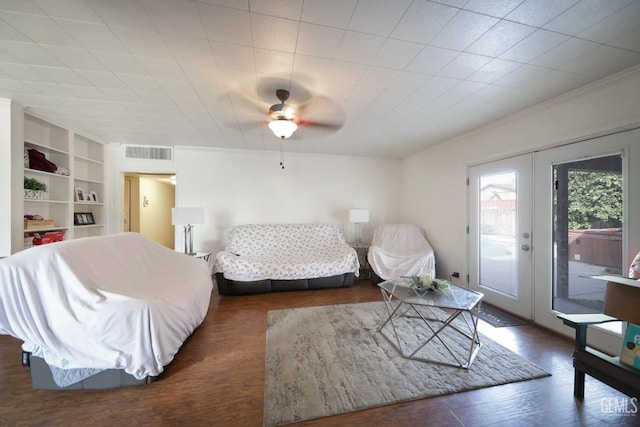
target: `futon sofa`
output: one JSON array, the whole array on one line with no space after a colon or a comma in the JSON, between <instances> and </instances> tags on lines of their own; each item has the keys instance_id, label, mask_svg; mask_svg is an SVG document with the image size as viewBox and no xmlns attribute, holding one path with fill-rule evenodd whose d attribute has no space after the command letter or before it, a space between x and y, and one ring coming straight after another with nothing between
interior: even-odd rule
<instances>
[{"instance_id":1,"label":"futon sofa","mask_svg":"<svg viewBox=\"0 0 640 427\"><path fill-rule=\"evenodd\" d=\"M233 227L226 235L225 249L216 254L216 261L214 271L220 295L239 295L292 290L350 287L359 271L359 264L356 252L346 241L343 232L333 225L325 224L252 224Z\"/></svg>"}]
</instances>

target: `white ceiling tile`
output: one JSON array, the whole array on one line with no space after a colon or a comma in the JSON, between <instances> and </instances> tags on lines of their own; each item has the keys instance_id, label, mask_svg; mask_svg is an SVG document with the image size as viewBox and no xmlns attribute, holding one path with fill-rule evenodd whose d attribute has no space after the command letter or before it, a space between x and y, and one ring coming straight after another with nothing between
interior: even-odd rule
<instances>
[{"instance_id":1,"label":"white ceiling tile","mask_svg":"<svg viewBox=\"0 0 640 427\"><path fill-rule=\"evenodd\" d=\"M183 72L179 64L171 58L167 59L144 57L139 56L138 60L142 66L150 76L158 78L167 78L180 79L185 77Z\"/></svg>"},{"instance_id":2,"label":"white ceiling tile","mask_svg":"<svg viewBox=\"0 0 640 427\"><path fill-rule=\"evenodd\" d=\"M4 40L22 42L29 42L34 41L23 34L29 31L22 28L22 32L18 31L2 19L0 19L0 40ZM6 12L0 15L1 17L8 16L12 15ZM27 16L26 14L22 16Z\"/></svg>"},{"instance_id":3,"label":"white ceiling tile","mask_svg":"<svg viewBox=\"0 0 640 427\"><path fill-rule=\"evenodd\" d=\"M437 73L439 75L452 78L465 79L492 60L489 57L462 52Z\"/></svg>"},{"instance_id":4,"label":"white ceiling tile","mask_svg":"<svg viewBox=\"0 0 640 427\"><path fill-rule=\"evenodd\" d=\"M108 98L114 101L119 102L141 102L140 98L130 89L115 89L103 88L102 90Z\"/></svg>"},{"instance_id":5,"label":"white ceiling tile","mask_svg":"<svg viewBox=\"0 0 640 427\"><path fill-rule=\"evenodd\" d=\"M456 8L426 1L420 2L413 2L398 24L392 32L391 37L404 40L427 44L439 33L458 12Z\"/></svg>"},{"instance_id":6,"label":"white ceiling tile","mask_svg":"<svg viewBox=\"0 0 640 427\"><path fill-rule=\"evenodd\" d=\"M149 14L157 29L160 33L179 34L184 36L205 38L205 34L196 3L189 0L140 0Z\"/></svg>"},{"instance_id":7,"label":"white ceiling tile","mask_svg":"<svg viewBox=\"0 0 640 427\"><path fill-rule=\"evenodd\" d=\"M489 86L485 83L470 81L461 81L450 89L447 93L447 97L451 97L455 99L461 100L461 101L471 97L481 90Z\"/></svg>"},{"instance_id":8,"label":"white ceiling tile","mask_svg":"<svg viewBox=\"0 0 640 427\"><path fill-rule=\"evenodd\" d=\"M526 87L535 87L547 74L549 70L541 67L524 64L523 65L514 70L496 81L494 82L500 85L519 88ZM535 85L531 84L536 81Z\"/></svg>"},{"instance_id":9,"label":"white ceiling tile","mask_svg":"<svg viewBox=\"0 0 640 427\"><path fill-rule=\"evenodd\" d=\"M50 80L56 83L67 85L83 85L85 86L90 84L87 80L82 77L77 71L67 68L49 67L34 67L42 73L46 75Z\"/></svg>"},{"instance_id":10,"label":"white ceiling tile","mask_svg":"<svg viewBox=\"0 0 640 427\"><path fill-rule=\"evenodd\" d=\"M483 0L470 0L464 4L464 9L471 11L488 15L495 17L502 18L513 10L522 3L522 0L493 0L489 1Z\"/></svg>"},{"instance_id":11,"label":"white ceiling tile","mask_svg":"<svg viewBox=\"0 0 640 427\"><path fill-rule=\"evenodd\" d=\"M199 0L203 3L207 3L215 5L243 10L249 10L249 0Z\"/></svg>"},{"instance_id":12,"label":"white ceiling tile","mask_svg":"<svg viewBox=\"0 0 640 427\"><path fill-rule=\"evenodd\" d=\"M526 0L520 4L515 10L506 16L506 19L521 23L535 27L541 27L548 22L565 11L579 1L577 0Z\"/></svg>"},{"instance_id":13,"label":"white ceiling tile","mask_svg":"<svg viewBox=\"0 0 640 427\"><path fill-rule=\"evenodd\" d=\"M21 79L30 82L52 82L52 79L48 77L45 71L48 68L42 67L37 67L30 65L3 62L1 64L4 75L17 80Z\"/></svg>"},{"instance_id":14,"label":"white ceiling tile","mask_svg":"<svg viewBox=\"0 0 640 427\"><path fill-rule=\"evenodd\" d=\"M305 0L302 12L302 21L305 22L334 27L339 28L346 28L350 20L358 0Z\"/></svg>"},{"instance_id":15,"label":"white ceiling tile","mask_svg":"<svg viewBox=\"0 0 640 427\"><path fill-rule=\"evenodd\" d=\"M70 92L81 99L85 100L90 99L106 99L106 95L104 93L101 89L94 86L75 85L69 85L68 87Z\"/></svg>"},{"instance_id":16,"label":"white ceiling tile","mask_svg":"<svg viewBox=\"0 0 640 427\"><path fill-rule=\"evenodd\" d=\"M248 11L245 11L223 7L201 4L199 4L200 15L207 35L210 40L244 45L248 46L252 44L250 15Z\"/></svg>"},{"instance_id":17,"label":"white ceiling tile","mask_svg":"<svg viewBox=\"0 0 640 427\"><path fill-rule=\"evenodd\" d=\"M493 59L470 76L469 77L470 80L488 83L492 83L522 66L521 63L499 59Z\"/></svg>"},{"instance_id":18,"label":"white ceiling tile","mask_svg":"<svg viewBox=\"0 0 640 427\"><path fill-rule=\"evenodd\" d=\"M425 46L415 43L388 38L384 43L378 52L375 58L371 61L371 65L383 67L387 67L399 70L404 70L411 61L413 61L423 48Z\"/></svg>"},{"instance_id":19,"label":"white ceiling tile","mask_svg":"<svg viewBox=\"0 0 640 427\"><path fill-rule=\"evenodd\" d=\"M298 37L296 53L304 55L316 56L326 58L333 58L335 55L342 39L344 32L345 31L328 27L313 24L301 23Z\"/></svg>"},{"instance_id":20,"label":"white ceiling tile","mask_svg":"<svg viewBox=\"0 0 640 427\"><path fill-rule=\"evenodd\" d=\"M164 35L163 38L168 48L172 55L178 62L193 65L197 64L214 68L215 66L215 60L211 46L209 41L205 39L194 38L190 37L184 37L173 35Z\"/></svg>"},{"instance_id":21,"label":"white ceiling tile","mask_svg":"<svg viewBox=\"0 0 640 427\"><path fill-rule=\"evenodd\" d=\"M2 96L8 98L13 98L13 95L22 94L38 94L37 90L28 84L12 79L0 79L0 89L2 92ZM23 102L27 106L29 106L29 103Z\"/></svg>"},{"instance_id":22,"label":"white ceiling tile","mask_svg":"<svg viewBox=\"0 0 640 427\"><path fill-rule=\"evenodd\" d=\"M400 71L386 68L374 67L367 67L367 68L357 85L362 86L366 86L381 87L383 88L389 86L396 78L400 73Z\"/></svg>"},{"instance_id":23,"label":"white ceiling tile","mask_svg":"<svg viewBox=\"0 0 640 427\"><path fill-rule=\"evenodd\" d=\"M253 14L251 20L251 24L254 47L294 53L296 49L296 44L299 22L271 16Z\"/></svg>"},{"instance_id":24,"label":"white ceiling tile","mask_svg":"<svg viewBox=\"0 0 640 427\"><path fill-rule=\"evenodd\" d=\"M278 51L261 49L256 48L254 51L255 66L258 73L263 73L267 74L271 73L275 75L284 75L282 74L290 75L293 69L294 55L290 53Z\"/></svg>"},{"instance_id":25,"label":"white ceiling tile","mask_svg":"<svg viewBox=\"0 0 640 427\"><path fill-rule=\"evenodd\" d=\"M557 31L565 34L576 35L593 25L601 21L629 4L633 0L610 0L606 1L596 0L582 0L543 26L552 31Z\"/></svg>"},{"instance_id":26,"label":"white ceiling tile","mask_svg":"<svg viewBox=\"0 0 640 427\"><path fill-rule=\"evenodd\" d=\"M281 0L250 0L250 10L258 14L262 14L294 20L300 20L303 1L301 0L289 0L285 2Z\"/></svg>"},{"instance_id":27,"label":"white ceiling tile","mask_svg":"<svg viewBox=\"0 0 640 427\"><path fill-rule=\"evenodd\" d=\"M411 0L369 0L365 1L359 1L349 24L348 29L356 31L384 36L388 36L396 26L412 2Z\"/></svg>"},{"instance_id":28,"label":"white ceiling tile","mask_svg":"<svg viewBox=\"0 0 640 427\"><path fill-rule=\"evenodd\" d=\"M46 15L45 11L36 5L30 0L0 0L0 10L4 10L8 11L40 15Z\"/></svg>"},{"instance_id":29,"label":"white ceiling tile","mask_svg":"<svg viewBox=\"0 0 640 427\"><path fill-rule=\"evenodd\" d=\"M434 76L422 85L416 92L416 93L425 97L426 99L431 100L436 98L446 92L459 83L459 80L455 79L448 78L440 76Z\"/></svg>"},{"instance_id":30,"label":"white ceiling tile","mask_svg":"<svg viewBox=\"0 0 640 427\"><path fill-rule=\"evenodd\" d=\"M636 1L608 17L588 28L579 34L579 37L602 43L608 43L630 32L640 28L640 2Z\"/></svg>"},{"instance_id":31,"label":"white ceiling tile","mask_svg":"<svg viewBox=\"0 0 640 427\"><path fill-rule=\"evenodd\" d=\"M422 73L435 74L455 58L459 53L457 51L430 46L426 46L406 68L407 71L420 72Z\"/></svg>"},{"instance_id":32,"label":"white ceiling tile","mask_svg":"<svg viewBox=\"0 0 640 427\"><path fill-rule=\"evenodd\" d=\"M141 91L137 93L140 98L144 103L152 105L173 105L173 101L166 93L162 92L163 93L143 92Z\"/></svg>"},{"instance_id":33,"label":"white ceiling tile","mask_svg":"<svg viewBox=\"0 0 640 427\"><path fill-rule=\"evenodd\" d=\"M125 74L116 74L119 79L130 89L135 91L139 93L141 92L150 93L164 93L164 89L157 84L153 77L137 75Z\"/></svg>"},{"instance_id":34,"label":"white ceiling tile","mask_svg":"<svg viewBox=\"0 0 640 427\"><path fill-rule=\"evenodd\" d=\"M495 99L505 97L509 92L513 91L513 88L505 86L494 84L489 84L474 94L472 98L473 99L480 102L492 103Z\"/></svg>"},{"instance_id":35,"label":"white ceiling tile","mask_svg":"<svg viewBox=\"0 0 640 427\"><path fill-rule=\"evenodd\" d=\"M497 57L518 43L533 32L534 28L525 25L507 21L500 21L466 49L468 52L480 54L488 56Z\"/></svg>"},{"instance_id":36,"label":"white ceiling tile","mask_svg":"<svg viewBox=\"0 0 640 427\"><path fill-rule=\"evenodd\" d=\"M351 63L342 61L334 61L327 74L326 79L327 82L336 83L340 83L354 85L358 83L366 69L366 66L362 64Z\"/></svg>"},{"instance_id":37,"label":"white ceiling tile","mask_svg":"<svg viewBox=\"0 0 640 427\"><path fill-rule=\"evenodd\" d=\"M216 42L211 44L214 46L214 54L217 63L220 68L224 68L247 71L255 71L255 63L253 55L253 49L249 47L234 45Z\"/></svg>"},{"instance_id":38,"label":"white ceiling tile","mask_svg":"<svg viewBox=\"0 0 640 427\"><path fill-rule=\"evenodd\" d=\"M613 46L632 51L640 54L640 27L611 41L610 44Z\"/></svg>"},{"instance_id":39,"label":"white ceiling tile","mask_svg":"<svg viewBox=\"0 0 640 427\"><path fill-rule=\"evenodd\" d=\"M102 23L101 19L96 14L90 6L83 0L31 0L50 16L60 18L93 23Z\"/></svg>"},{"instance_id":40,"label":"white ceiling tile","mask_svg":"<svg viewBox=\"0 0 640 427\"><path fill-rule=\"evenodd\" d=\"M73 36L79 44L88 49L92 49L108 51L126 52L126 49L116 36L111 32L110 28L103 24L97 24L66 20L56 18L55 21L69 33Z\"/></svg>"},{"instance_id":41,"label":"white ceiling tile","mask_svg":"<svg viewBox=\"0 0 640 427\"><path fill-rule=\"evenodd\" d=\"M568 40L570 37L544 30L536 30L536 31L500 56L501 59L516 61L526 63L541 55Z\"/></svg>"},{"instance_id":42,"label":"white ceiling tile","mask_svg":"<svg viewBox=\"0 0 640 427\"><path fill-rule=\"evenodd\" d=\"M379 36L371 35L350 31L346 31L337 52L336 53L335 58L339 60L355 62L365 64L369 64L376 56L385 41L385 38Z\"/></svg>"},{"instance_id":43,"label":"white ceiling tile","mask_svg":"<svg viewBox=\"0 0 640 427\"><path fill-rule=\"evenodd\" d=\"M97 87L101 88L124 89L128 89L121 80L116 77L113 73L107 72L100 72L85 70L80 70L79 73L87 80Z\"/></svg>"},{"instance_id":44,"label":"white ceiling tile","mask_svg":"<svg viewBox=\"0 0 640 427\"><path fill-rule=\"evenodd\" d=\"M0 41L0 57L9 58L14 58L17 62L35 65L59 67L65 65L37 44L6 41Z\"/></svg>"},{"instance_id":45,"label":"white ceiling tile","mask_svg":"<svg viewBox=\"0 0 640 427\"><path fill-rule=\"evenodd\" d=\"M588 52L582 56L574 60L563 65L562 69L566 71L591 76L604 77L613 74L640 63L640 54L608 46L601 46Z\"/></svg>"},{"instance_id":46,"label":"white ceiling tile","mask_svg":"<svg viewBox=\"0 0 640 427\"><path fill-rule=\"evenodd\" d=\"M589 41L577 38L570 38L570 39L532 60L531 63L537 65L558 69L563 65L597 48L600 45Z\"/></svg>"},{"instance_id":47,"label":"white ceiling tile","mask_svg":"<svg viewBox=\"0 0 640 427\"><path fill-rule=\"evenodd\" d=\"M0 12L0 18L16 27L21 29L21 32L31 40L37 43L74 47L80 47L79 43L59 26L57 23L50 18L45 16L29 15L5 12Z\"/></svg>"},{"instance_id":48,"label":"white ceiling tile","mask_svg":"<svg viewBox=\"0 0 640 427\"><path fill-rule=\"evenodd\" d=\"M113 27L113 31L117 37L127 49L126 53L131 53L142 56L161 58L168 58L171 56L168 48L161 35L156 32L147 31L121 27Z\"/></svg>"},{"instance_id":49,"label":"white ceiling tile","mask_svg":"<svg viewBox=\"0 0 640 427\"><path fill-rule=\"evenodd\" d=\"M408 72L406 71L401 71L399 75L395 79L389 86L389 88L395 91L406 93L410 93L416 90L433 77L419 73Z\"/></svg>"},{"instance_id":50,"label":"white ceiling tile","mask_svg":"<svg viewBox=\"0 0 640 427\"><path fill-rule=\"evenodd\" d=\"M445 48L459 50L464 50L484 34L499 21L497 18L466 11L460 10L447 24L442 30L431 42L432 45Z\"/></svg>"},{"instance_id":51,"label":"white ceiling tile","mask_svg":"<svg viewBox=\"0 0 640 427\"><path fill-rule=\"evenodd\" d=\"M148 75L147 71L142 66L134 55L115 52L93 51L92 54L100 61L104 64L105 68L114 73L120 73L142 75Z\"/></svg>"},{"instance_id":52,"label":"white ceiling tile","mask_svg":"<svg viewBox=\"0 0 640 427\"><path fill-rule=\"evenodd\" d=\"M301 55L297 54L294 59L293 74L294 80L311 81L320 81L324 80L332 63L330 59L321 58L312 56Z\"/></svg>"},{"instance_id":53,"label":"white ceiling tile","mask_svg":"<svg viewBox=\"0 0 640 427\"><path fill-rule=\"evenodd\" d=\"M69 91L62 85L57 84L53 83L37 82L29 82L29 85L43 95L50 96L69 96Z\"/></svg>"},{"instance_id":54,"label":"white ceiling tile","mask_svg":"<svg viewBox=\"0 0 640 427\"><path fill-rule=\"evenodd\" d=\"M63 64L70 68L76 69L98 71L106 71L105 67L98 59L85 49L81 48L70 48L55 46L43 46L44 49L50 54L58 59Z\"/></svg>"},{"instance_id":55,"label":"white ceiling tile","mask_svg":"<svg viewBox=\"0 0 640 427\"><path fill-rule=\"evenodd\" d=\"M149 31L155 31L156 28L149 15L140 2L136 0L111 0L107 1L101 0L86 0L88 5L97 13L104 23L111 26L115 26L132 28Z\"/></svg>"}]
</instances>

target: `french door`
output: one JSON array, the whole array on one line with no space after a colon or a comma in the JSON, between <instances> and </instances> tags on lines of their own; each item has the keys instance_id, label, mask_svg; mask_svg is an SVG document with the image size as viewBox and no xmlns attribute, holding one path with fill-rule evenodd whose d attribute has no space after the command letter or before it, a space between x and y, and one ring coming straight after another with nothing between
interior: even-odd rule
<instances>
[{"instance_id":1,"label":"french door","mask_svg":"<svg viewBox=\"0 0 640 427\"><path fill-rule=\"evenodd\" d=\"M469 206L469 287L484 294L485 301L528 319L532 318L532 248L533 244L532 227L532 154L527 154L474 166L468 168Z\"/></svg>"}]
</instances>

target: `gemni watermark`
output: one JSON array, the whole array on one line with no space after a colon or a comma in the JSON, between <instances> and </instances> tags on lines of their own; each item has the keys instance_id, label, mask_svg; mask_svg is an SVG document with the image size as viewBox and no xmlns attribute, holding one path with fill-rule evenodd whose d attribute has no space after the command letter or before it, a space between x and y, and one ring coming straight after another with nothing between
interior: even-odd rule
<instances>
[{"instance_id":1,"label":"gemni watermark","mask_svg":"<svg viewBox=\"0 0 640 427\"><path fill-rule=\"evenodd\" d=\"M601 398L601 412L604 414L611 414L633 416L637 416L639 408L638 401L638 397L624 398Z\"/></svg>"}]
</instances>

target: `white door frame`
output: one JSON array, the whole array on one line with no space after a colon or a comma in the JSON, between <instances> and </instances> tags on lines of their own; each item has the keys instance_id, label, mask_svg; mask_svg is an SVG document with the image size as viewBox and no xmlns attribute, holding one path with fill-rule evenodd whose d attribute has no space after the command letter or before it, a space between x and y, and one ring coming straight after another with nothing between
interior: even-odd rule
<instances>
[{"instance_id":1,"label":"white door frame","mask_svg":"<svg viewBox=\"0 0 640 427\"><path fill-rule=\"evenodd\" d=\"M468 223L469 227L468 242L469 288L485 294L484 301L488 302L527 319L533 318L533 307L532 303L533 287L532 269L533 259L531 248L533 244L532 209L533 204L532 163L533 155L529 153L475 165L469 165L467 169L468 184ZM477 180L480 176L511 171L517 172L516 228L515 232L516 240L515 256L517 264L516 275L516 296L507 295L480 284L479 248L480 248L478 215L479 209L478 203L480 194L477 185Z\"/></svg>"}]
</instances>

